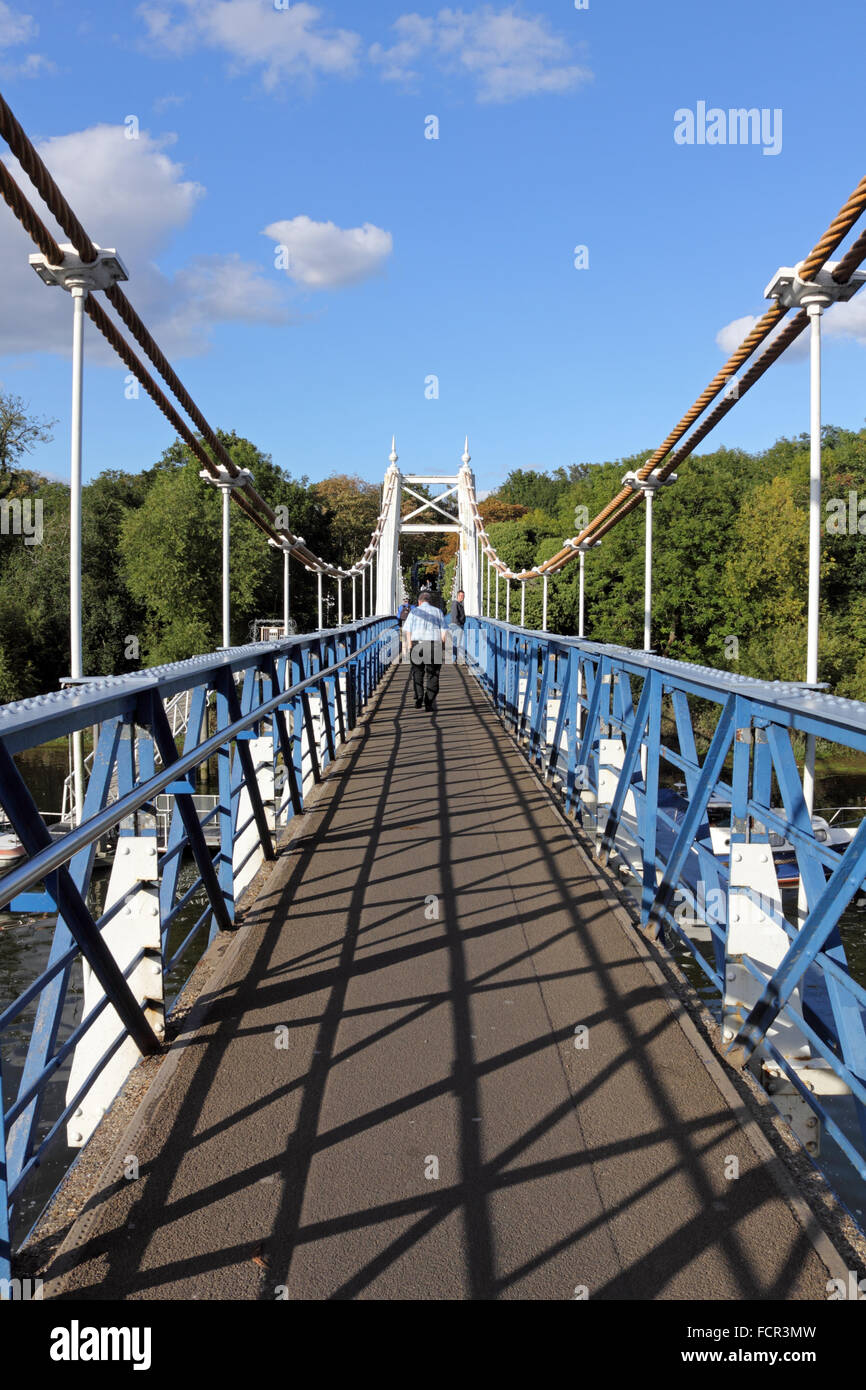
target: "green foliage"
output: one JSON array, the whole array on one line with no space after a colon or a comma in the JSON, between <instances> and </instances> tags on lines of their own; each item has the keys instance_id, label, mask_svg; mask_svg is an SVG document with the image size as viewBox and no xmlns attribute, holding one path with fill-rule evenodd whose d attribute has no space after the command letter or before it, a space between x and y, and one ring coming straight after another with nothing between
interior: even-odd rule
<instances>
[{"instance_id":1,"label":"green foliage","mask_svg":"<svg viewBox=\"0 0 866 1390\"><path fill-rule=\"evenodd\" d=\"M657 494L654 510L653 640L656 651L676 659L695 661L770 679L805 679L809 440L806 435L780 441L759 455L728 449L689 458L679 469L679 482ZM513 569L531 568L558 551L563 539L574 535L618 493L624 473L645 463L649 450L628 458L548 475L516 471L497 495L534 508L518 521L488 528L492 542ZM842 695L866 699L866 507L861 530L822 531L821 677ZM638 505L586 558L586 635L596 640L640 647L643 637L644 507ZM829 499L866 499L866 433L827 427L823 442L823 522L831 513ZM578 631L578 564L576 559L549 580L549 630L573 635ZM541 580L527 583L526 625L541 626ZM519 614L519 586L513 586L512 615Z\"/></svg>"},{"instance_id":2,"label":"green foliage","mask_svg":"<svg viewBox=\"0 0 866 1390\"><path fill-rule=\"evenodd\" d=\"M660 653L771 679L805 678L809 440L802 436L781 440L759 455L723 449L686 460L677 484L658 493L655 506L653 642ZM83 489L85 670L96 676L180 658L215 648L221 641L221 523L219 494L199 478L199 463L177 441L143 474L107 471ZM0 535L0 703L56 688L68 669L69 492L66 486L20 466L20 456L46 432L13 401L22 433L0 470L0 502L42 503L42 542L28 545L22 535ZM846 697L866 698L866 434L828 427L824 434L824 518L835 498L847 524L822 530L821 678ZM618 493L624 473L646 461L645 451L628 458L543 472L517 469L481 507L492 543L513 570L531 569L553 555ZM380 487L341 473L313 486L286 473L248 439L226 432L219 437L237 464L252 470L259 493L316 552L348 568L365 547L380 506ZM586 557L586 636L637 647L643 636L644 509L641 504ZM252 621L281 614L283 559L248 519L232 509L232 641L248 642ZM578 627L578 565L575 559L549 581L548 629L574 635ZM313 630L317 621L317 578L295 562L291 566L292 612L301 630ZM437 551L429 536L405 534L401 544L404 569ZM543 583L538 577L526 585L526 624L541 627ZM447 563L445 594L450 595L455 549L450 536L440 552ZM324 581L329 620L336 621L334 581ZM520 586L512 585L511 617L520 621ZM351 614L351 585L343 591L344 614ZM499 614L505 616L505 584L499 581ZM406 498L405 511L421 504Z\"/></svg>"},{"instance_id":3,"label":"green foliage","mask_svg":"<svg viewBox=\"0 0 866 1390\"><path fill-rule=\"evenodd\" d=\"M221 641L221 504L217 491L199 478L199 463L179 441L169 447L151 469L135 476L111 469L83 489L83 634L85 671L95 676L181 659L217 647ZM0 502L42 503L43 531L41 544L26 545L23 535L0 535L0 704L56 688L69 670L69 488L28 469L0 469ZM306 478L293 479L249 441L231 432L219 436L238 466L251 469L257 490L297 535L302 535L314 552L348 566L365 546L378 510L379 487L362 486L358 527L343 526L335 539L337 512L329 502L327 485L311 487ZM282 615L283 557L246 516L232 507L232 642L247 642L255 619ZM317 577L294 561L291 566L291 612L301 632L317 626ZM330 619L336 622L335 583L325 579L324 588ZM344 614L351 614L351 587L344 583Z\"/></svg>"},{"instance_id":4,"label":"green foliage","mask_svg":"<svg viewBox=\"0 0 866 1390\"><path fill-rule=\"evenodd\" d=\"M29 454L38 443L48 442L52 439L51 430L56 421L50 420L40 420L28 414L28 408L22 399L9 393L0 391L0 479L13 469L24 454Z\"/></svg>"}]
</instances>

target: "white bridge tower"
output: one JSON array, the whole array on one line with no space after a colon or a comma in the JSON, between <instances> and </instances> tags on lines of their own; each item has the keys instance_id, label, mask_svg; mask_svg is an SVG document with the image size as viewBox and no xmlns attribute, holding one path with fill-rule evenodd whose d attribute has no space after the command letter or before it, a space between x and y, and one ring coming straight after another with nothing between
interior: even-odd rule
<instances>
[{"instance_id":1,"label":"white bridge tower","mask_svg":"<svg viewBox=\"0 0 866 1390\"><path fill-rule=\"evenodd\" d=\"M465 593L465 607L467 615L478 615L480 611L480 571L478 560L474 477L471 470L467 438L461 467L456 475L432 475L402 474L397 467L398 458L393 441L389 468L386 473L383 495L387 500L379 548L377 596L377 615L388 615L396 612L398 604L399 576L399 538L404 533L449 533L458 535L458 561L461 587ZM419 486L444 488L429 500L416 490ZM419 504L406 515L402 515L404 495ZM441 506L446 499L456 499L457 515ZM437 517L423 515L434 512Z\"/></svg>"}]
</instances>

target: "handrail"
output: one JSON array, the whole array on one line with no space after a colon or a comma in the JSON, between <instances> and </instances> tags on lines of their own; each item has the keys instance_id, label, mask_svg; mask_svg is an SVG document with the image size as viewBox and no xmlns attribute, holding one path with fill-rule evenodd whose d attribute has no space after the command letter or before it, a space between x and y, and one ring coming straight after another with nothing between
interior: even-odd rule
<instances>
[{"instance_id":1,"label":"handrail","mask_svg":"<svg viewBox=\"0 0 866 1390\"><path fill-rule=\"evenodd\" d=\"M377 638L338 662L292 686L218 732L136 789L119 798L96 816L92 817L0 880L0 909L68 860L77 852L91 845L167 787L198 767L228 742L269 716L286 701L332 677L363 653L377 646L382 639ZM77 727L86 727L86 719Z\"/></svg>"}]
</instances>

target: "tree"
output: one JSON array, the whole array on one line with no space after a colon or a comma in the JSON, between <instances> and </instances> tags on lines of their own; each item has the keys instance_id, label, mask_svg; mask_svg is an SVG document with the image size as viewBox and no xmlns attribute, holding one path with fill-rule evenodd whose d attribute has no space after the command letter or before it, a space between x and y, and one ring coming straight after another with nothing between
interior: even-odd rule
<instances>
[{"instance_id":1,"label":"tree","mask_svg":"<svg viewBox=\"0 0 866 1390\"><path fill-rule=\"evenodd\" d=\"M23 455L31 453L37 444L50 442L53 437L51 432L56 420L40 420L28 414L28 408L21 398L8 393L0 392L0 476L7 475Z\"/></svg>"},{"instance_id":2,"label":"tree","mask_svg":"<svg viewBox=\"0 0 866 1390\"><path fill-rule=\"evenodd\" d=\"M381 487L377 484L367 483L359 477L345 474L335 474L313 485L313 491L328 508L330 546L327 558L347 569L360 558L367 546L379 515Z\"/></svg>"}]
</instances>

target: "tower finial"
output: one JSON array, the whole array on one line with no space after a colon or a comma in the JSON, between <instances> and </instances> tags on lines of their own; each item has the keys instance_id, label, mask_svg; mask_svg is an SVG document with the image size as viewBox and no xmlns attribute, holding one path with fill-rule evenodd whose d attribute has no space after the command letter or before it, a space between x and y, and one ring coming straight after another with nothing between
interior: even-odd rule
<instances>
[{"instance_id":1,"label":"tower finial","mask_svg":"<svg viewBox=\"0 0 866 1390\"><path fill-rule=\"evenodd\" d=\"M467 467L471 460L471 456L469 452L468 439L468 434L465 440L464 452L462 456L462 461Z\"/></svg>"},{"instance_id":2,"label":"tower finial","mask_svg":"<svg viewBox=\"0 0 866 1390\"><path fill-rule=\"evenodd\" d=\"M396 450L396 437L392 435L392 447L389 460L392 464L396 464L398 460L398 456Z\"/></svg>"}]
</instances>

